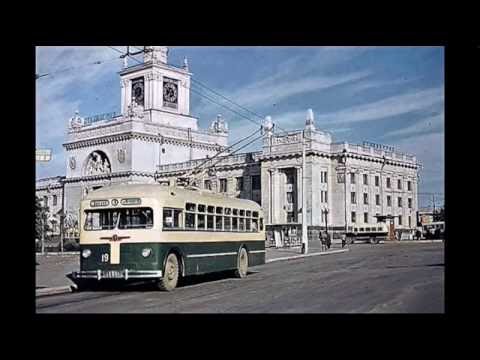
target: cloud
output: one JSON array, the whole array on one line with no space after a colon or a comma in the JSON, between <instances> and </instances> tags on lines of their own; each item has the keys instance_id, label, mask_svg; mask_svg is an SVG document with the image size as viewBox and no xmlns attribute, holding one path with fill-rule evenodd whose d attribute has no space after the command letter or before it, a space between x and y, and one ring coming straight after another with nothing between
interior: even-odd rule
<instances>
[{"instance_id":1,"label":"cloud","mask_svg":"<svg viewBox=\"0 0 480 360\"><path fill-rule=\"evenodd\" d=\"M386 118L424 109L435 104L443 102L444 98L444 91L443 87L431 88L413 91L379 100L369 103L356 106L330 113L319 114L318 119L325 123L349 123L362 122L374 120L381 120Z\"/></svg>"},{"instance_id":2,"label":"cloud","mask_svg":"<svg viewBox=\"0 0 480 360\"><path fill-rule=\"evenodd\" d=\"M105 47L37 47L36 70L39 75L47 73L51 75L37 79L36 84L36 147L53 148L53 158L51 162L37 166L37 175L46 176L59 175L65 173L65 153L62 146L65 139L68 120L77 109L82 110L82 96L78 94L80 90L88 90L95 86L105 76L115 72L121 67L121 62L113 51ZM106 62L94 65L89 65L97 61Z\"/></svg>"},{"instance_id":3,"label":"cloud","mask_svg":"<svg viewBox=\"0 0 480 360\"><path fill-rule=\"evenodd\" d=\"M291 57L279 63L273 68L269 65L257 69L257 73L264 75L257 80L233 91L219 88L213 89L240 105L254 111L280 103L284 100L297 95L325 90L337 86L363 79L371 75L371 72L366 70L362 71L342 73L333 75L326 75L334 67L350 61L357 56L371 49L370 47L312 47L308 55L299 55ZM197 105L193 110L197 111L198 115L213 118L216 113L225 110L207 99L200 97ZM234 105L210 93L205 92L211 97L237 111L245 112ZM193 82L192 86L196 91L206 92ZM284 49L289 47L268 47L268 49ZM211 88L208 81L200 80ZM200 96L194 92L192 96Z\"/></svg>"},{"instance_id":4,"label":"cloud","mask_svg":"<svg viewBox=\"0 0 480 360\"><path fill-rule=\"evenodd\" d=\"M440 132L444 132L444 109L438 114L428 116L418 121L412 125L385 133L382 137L387 138L401 138L408 137L411 139L416 136L424 134Z\"/></svg>"},{"instance_id":5,"label":"cloud","mask_svg":"<svg viewBox=\"0 0 480 360\"><path fill-rule=\"evenodd\" d=\"M444 193L445 159L445 140L444 133L434 133L432 134L422 134L414 137L404 138L391 143L398 151L413 154L417 157L417 161L421 163L423 168L419 170L420 181L419 184L419 192L437 192Z\"/></svg>"}]
</instances>

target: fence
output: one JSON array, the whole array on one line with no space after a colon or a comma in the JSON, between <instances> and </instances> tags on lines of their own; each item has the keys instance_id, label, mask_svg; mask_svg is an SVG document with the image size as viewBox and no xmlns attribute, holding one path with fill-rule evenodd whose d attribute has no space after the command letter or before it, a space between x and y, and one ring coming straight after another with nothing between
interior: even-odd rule
<instances>
[{"instance_id":1,"label":"fence","mask_svg":"<svg viewBox=\"0 0 480 360\"><path fill-rule=\"evenodd\" d=\"M50 236L45 238L44 245L44 249L45 253L54 252L62 252L61 240L59 235L54 236ZM75 251L79 251L80 248L79 243L79 237L74 237L72 238L64 238L63 243L63 251L67 252ZM36 242L36 252L41 252L42 248L41 239Z\"/></svg>"},{"instance_id":2,"label":"fence","mask_svg":"<svg viewBox=\"0 0 480 360\"><path fill-rule=\"evenodd\" d=\"M291 223L285 224L266 225L266 247L285 248L296 247L302 245L302 224ZM335 228L327 228L324 226L308 226L307 238L309 242L317 242L321 244L331 243L332 239L340 240L345 232L343 226L341 229Z\"/></svg>"}]
</instances>

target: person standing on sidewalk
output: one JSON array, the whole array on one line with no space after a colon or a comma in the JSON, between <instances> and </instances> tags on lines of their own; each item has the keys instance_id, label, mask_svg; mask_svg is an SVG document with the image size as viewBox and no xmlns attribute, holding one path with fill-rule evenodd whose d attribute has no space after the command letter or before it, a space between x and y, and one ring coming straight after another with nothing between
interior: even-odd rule
<instances>
[{"instance_id":1,"label":"person standing on sidewalk","mask_svg":"<svg viewBox=\"0 0 480 360\"><path fill-rule=\"evenodd\" d=\"M346 234L342 234L341 238L342 240L342 248L344 248L346 244Z\"/></svg>"}]
</instances>

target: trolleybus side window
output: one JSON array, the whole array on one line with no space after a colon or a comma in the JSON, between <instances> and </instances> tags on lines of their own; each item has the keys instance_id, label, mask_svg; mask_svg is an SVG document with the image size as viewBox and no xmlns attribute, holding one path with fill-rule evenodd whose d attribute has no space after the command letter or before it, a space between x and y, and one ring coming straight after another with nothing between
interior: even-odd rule
<instances>
[{"instance_id":1,"label":"trolleybus side window","mask_svg":"<svg viewBox=\"0 0 480 360\"><path fill-rule=\"evenodd\" d=\"M197 214L198 224L197 226L198 230L205 230L205 224L206 226L205 219L205 215L203 214Z\"/></svg>"},{"instance_id":2,"label":"trolleybus side window","mask_svg":"<svg viewBox=\"0 0 480 360\"><path fill-rule=\"evenodd\" d=\"M195 229L195 216L196 205L192 203L186 203L185 223L185 228L190 229Z\"/></svg>"},{"instance_id":3,"label":"trolleybus side window","mask_svg":"<svg viewBox=\"0 0 480 360\"><path fill-rule=\"evenodd\" d=\"M226 231L230 231L232 230L231 227L231 208L225 208L224 226L224 230Z\"/></svg>"},{"instance_id":4,"label":"trolleybus side window","mask_svg":"<svg viewBox=\"0 0 480 360\"><path fill-rule=\"evenodd\" d=\"M180 228L182 223L181 220L181 216L182 210L180 209L174 209L164 208L163 211L163 228L167 230L170 229L176 229Z\"/></svg>"},{"instance_id":5,"label":"trolleybus side window","mask_svg":"<svg viewBox=\"0 0 480 360\"><path fill-rule=\"evenodd\" d=\"M245 231L245 218L241 217L239 219L239 226L238 230L241 231Z\"/></svg>"},{"instance_id":6,"label":"trolleybus side window","mask_svg":"<svg viewBox=\"0 0 480 360\"><path fill-rule=\"evenodd\" d=\"M205 205L201 204L198 204L198 212L200 212L204 213L206 208Z\"/></svg>"},{"instance_id":7,"label":"trolleybus side window","mask_svg":"<svg viewBox=\"0 0 480 360\"><path fill-rule=\"evenodd\" d=\"M258 232L259 229L258 224L258 219L254 218L252 220L252 231L257 232Z\"/></svg>"},{"instance_id":8,"label":"trolleybus side window","mask_svg":"<svg viewBox=\"0 0 480 360\"><path fill-rule=\"evenodd\" d=\"M207 229L209 230L213 230L214 228L214 216L212 215L207 215Z\"/></svg>"},{"instance_id":9,"label":"trolleybus side window","mask_svg":"<svg viewBox=\"0 0 480 360\"><path fill-rule=\"evenodd\" d=\"M233 216L232 219L232 231L238 231L238 218L237 216ZM234 210L236 210L235 208Z\"/></svg>"}]
</instances>

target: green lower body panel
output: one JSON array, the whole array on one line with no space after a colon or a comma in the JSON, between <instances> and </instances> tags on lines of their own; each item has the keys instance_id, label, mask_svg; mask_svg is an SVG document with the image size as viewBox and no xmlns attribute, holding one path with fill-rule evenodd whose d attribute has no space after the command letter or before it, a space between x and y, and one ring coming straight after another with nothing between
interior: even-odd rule
<instances>
[{"instance_id":1,"label":"green lower body panel","mask_svg":"<svg viewBox=\"0 0 480 360\"><path fill-rule=\"evenodd\" d=\"M237 256L241 245L247 248L249 267L265 264L265 241L244 241L242 242L217 242L173 243L126 243L120 244L120 264L112 264L101 260L110 259L110 244L81 245L81 250L89 248L92 254L86 259L81 256L80 270L89 274L92 272L113 270L122 271L126 270L131 274L145 272L163 271L165 257L171 252L175 252L178 256L181 263L182 272L184 276L237 269ZM142 250L149 247L152 251L148 257L142 257Z\"/></svg>"}]
</instances>

